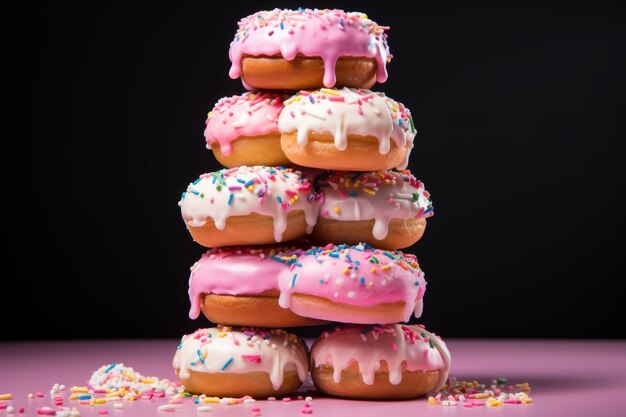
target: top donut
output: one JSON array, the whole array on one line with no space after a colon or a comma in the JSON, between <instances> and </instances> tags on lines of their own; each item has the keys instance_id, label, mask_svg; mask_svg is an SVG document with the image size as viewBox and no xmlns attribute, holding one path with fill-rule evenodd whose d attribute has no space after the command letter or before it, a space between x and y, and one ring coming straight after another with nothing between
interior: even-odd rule
<instances>
[{"instance_id":1,"label":"top donut","mask_svg":"<svg viewBox=\"0 0 626 417\"><path fill-rule=\"evenodd\" d=\"M387 43L386 27L378 25L361 12L347 12L340 10L300 8L296 10L280 9L260 11L240 20L238 31L230 45L229 56L232 63L229 74L232 79L241 77L243 85L248 89L303 90L325 87L371 88L375 82L383 83L387 80L386 63L392 59Z\"/></svg>"}]
</instances>

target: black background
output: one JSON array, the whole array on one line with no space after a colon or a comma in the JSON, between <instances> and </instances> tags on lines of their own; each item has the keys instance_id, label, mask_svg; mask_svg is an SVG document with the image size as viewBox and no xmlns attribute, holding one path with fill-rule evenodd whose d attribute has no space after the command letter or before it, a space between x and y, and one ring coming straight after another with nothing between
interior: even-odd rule
<instances>
[{"instance_id":1,"label":"black background","mask_svg":"<svg viewBox=\"0 0 626 417\"><path fill-rule=\"evenodd\" d=\"M204 251L187 234L177 204L181 191L201 173L219 168L202 137L205 115L220 97L243 92L240 81L228 79L228 49L239 19L260 9L278 7L334 7L363 11L380 24L391 26L389 42L394 58L389 67L389 82L374 87L403 102L411 109L419 131L410 167L432 193L436 212L423 239L410 250L417 254L429 282L422 322L444 337L626 337L626 326L618 324L625 311L623 293L618 288L624 277L624 255L619 245L624 243L624 165L621 147L624 140L625 14L616 3L572 3L531 5L525 2L474 5L430 2L405 7L392 2L226 2L219 7L208 1L130 3L90 2L79 5L25 2L2 13L3 43L2 188L4 212L2 230L4 247L0 293L1 339L178 337L208 323L202 319L188 320L187 269Z\"/></svg>"}]
</instances>

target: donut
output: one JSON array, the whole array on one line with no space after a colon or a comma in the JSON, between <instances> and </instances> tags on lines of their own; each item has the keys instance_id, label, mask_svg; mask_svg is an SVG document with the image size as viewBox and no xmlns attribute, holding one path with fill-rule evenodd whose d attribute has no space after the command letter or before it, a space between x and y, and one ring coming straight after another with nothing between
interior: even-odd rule
<instances>
[{"instance_id":1,"label":"donut","mask_svg":"<svg viewBox=\"0 0 626 417\"><path fill-rule=\"evenodd\" d=\"M295 335L280 329L243 328L235 330L225 326L219 326L210 328L202 328L189 335L184 335L173 358L173 367L187 393L219 397L242 397L247 395L257 398L266 398L270 396L283 396L292 393L305 381L309 368L307 347L304 342Z\"/></svg>"},{"instance_id":2,"label":"donut","mask_svg":"<svg viewBox=\"0 0 626 417\"><path fill-rule=\"evenodd\" d=\"M322 89L313 92L301 91L286 101L285 106L279 118L278 127L281 134L281 145L285 154L293 163L304 166L327 169L354 171L386 170L391 168L406 169L416 133L409 110L401 104L380 93L370 91L345 88L339 89Z\"/></svg>"},{"instance_id":3,"label":"donut","mask_svg":"<svg viewBox=\"0 0 626 417\"><path fill-rule=\"evenodd\" d=\"M277 9L269 11L260 11L240 20L237 33L230 45L229 56L232 63L229 74L232 79L240 77L245 88L290 90L313 89L321 87L343 86L369 88L376 82L385 82L387 78L386 63L392 59L387 43L386 27L380 26L360 12L345 12L341 10L300 9L295 10Z\"/></svg>"},{"instance_id":4,"label":"donut","mask_svg":"<svg viewBox=\"0 0 626 417\"><path fill-rule=\"evenodd\" d=\"M338 327L333 331L323 333L313 344L311 350L311 371L314 384L318 391L333 396L360 399L392 400L416 398L427 393L440 391L445 382L449 372L451 360L449 351L446 345L440 337L425 330L423 326L393 324L372 326L350 325Z\"/></svg>"},{"instance_id":5,"label":"donut","mask_svg":"<svg viewBox=\"0 0 626 417\"><path fill-rule=\"evenodd\" d=\"M197 180L190 184L182 196L179 204L183 218L192 237L198 244L209 247L265 244L298 239L311 232L317 218L317 199L311 182L301 176L299 171L281 167L241 166L201 175Z\"/></svg>"},{"instance_id":6,"label":"donut","mask_svg":"<svg viewBox=\"0 0 626 417\"><path fill-rule=\"evenodd\" d=\"M414 255L404 254L399 251L386 251L373 248L366 244L359 244L354 246L330 244L324 247L313 247L305 251L296 251L288 262L296 266L279 274L278 283L280 291L279 305L284 308L288 308L298 315L323 320L363 324L392 323L409 320L412 313L417 317L421 315L426 282Z\"/></svg>"},{"instance_id":7,"label":"donut","mask_svg":"<svg viewBox=\"0 0 626 417\"><path fill-rule=\"evenodd\" d=\"M422 237L426 226L426 219L434 214L430 194L426 191L422 182L418 180L408 171L397 172L391 171L380 171L363 173L330 171L319 176L315 181L320 195L320 202L318 219L310 239L320 244L339 241L343 243L352 244L364 242L381 249L401 249L412 245Z\"/></svg>"},{"instance_id":8,"label":"donut","mask_svg":"<svg viewBox=\"0 0 626 417\"><path fill-rule=\"evenodd\" d=\"M324 322L317 320L298 316L289 310L278 306L278 276L287 266L282 258L290 255L297 247L268 246L228 247L210 249L192 266L189 280L190 318L195 319L199 317L201 311L208 320L214 323L260 327L285 327L319 325Z\"/></svg>"},{"instance_id":9,"label":"donut","mask_svg":"<svg viewBox=\"0 0 626 417\"><path fill-rule=\"evenodd\" d=\"M289 95L269 92L248 92L241 95L237 95L220 99L208 114L204 134L208 149L212 150L216 158L223 166L230 167L245 165L263 165L274 166L291 164L283 152L280 145L280 136L277 125L279 115L283 107L283 102Z\"/></svg>"}]
</instances>

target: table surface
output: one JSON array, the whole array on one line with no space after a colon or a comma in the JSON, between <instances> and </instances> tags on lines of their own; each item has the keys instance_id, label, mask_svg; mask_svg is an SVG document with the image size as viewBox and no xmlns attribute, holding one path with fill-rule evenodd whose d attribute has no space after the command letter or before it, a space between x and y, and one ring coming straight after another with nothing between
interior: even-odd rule
<instances>
[{"instance_id":1,"label":"table surface","mask_svg":"<svg viewBox=\"0 0 626 417\"><path fill-rule=\"evenodd\" d=\"M510 383L529 382L533 404L523 405L507 404L497 407L446 407L439 405L429 405L425 398L407 401L366 401L344 400L320 397L313 393L312 409L315 416L340 416L379 417L384 413L390 416L405 415L430 416L469 415L586 416L610 417L626 415L626 404L623 399L626 394L626 340L472 340L451 339L447 340L452 355L452 375L459 380L473 380L489 383L495 378L506 377ZM178 344L177 340L121 340L112 341L0 342L0 394L12 393L14 399L0 402L15 407L15 416L36 414L36 407L54 406L49 392L55 382L68 386L85 385L93 371L108 363L124 363L144 375L175 380L171 360ZM290 402L261 400L253 404L224 405L212 403L210 416L253 416L248 408L259 407L261 416L302 416L303 401ZM163 416L164 412L157 411L158 406L168 403L166 398L125 402L123 409L114 409L111 403L91 407L87 405L77 406L82 416L97 416L105 408L114 417L147 416ZM171 415L203 415L196 411L196 405L189 400ZM28 399L27 394L42 391L45 397ZM303 395L312 388L307 381L302 391ZM17 414L19 407L25 407L26 414ZM65 405L76 405L66 398ZM0 417L7 414L7 410L0 410ZM69 396L69 389L62 395Z\"/></svg>"}]
</instances>

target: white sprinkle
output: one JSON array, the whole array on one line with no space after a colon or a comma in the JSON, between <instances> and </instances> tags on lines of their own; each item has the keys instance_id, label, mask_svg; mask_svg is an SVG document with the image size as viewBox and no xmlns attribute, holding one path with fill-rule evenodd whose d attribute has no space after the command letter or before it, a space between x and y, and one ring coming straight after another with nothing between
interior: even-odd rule
<instances>
[{"instance_id":1,"label":"white sprinkle","mask_svg":"<svg viewBox=\"0 0 626 417\"><path fill-rule=\"evenodd\" d=\"M466 399L464 395L460 394L462 395L459 395L459 402L465 402Z\"/></svg>"},{"instance_id":2,"label":"white sprinkle","mask_svg":"<svg viewBox=\"0 0 626 417\"><path fill-rule=\"evenodd\" d=\"M254 403L257 401L253 398L247 398L242 401L246 404L249 403Z\"/></svg>"},{"instance_id":3,"label":"white sprinkle","mask_svg":"<svg viewBox=\"0 0 626 417\"><path fill-rule=\"evenodd\" d=\"M333 295L333 297L338 298L339 297L339 293L337 292L336 291Z\"/></svg>"},{"instance_id":4,"label":"white sprinkle","mask_svg":"<svg viewBox=\"0 0 626 417\"><path fill-rule=\"evenodd\" d=\"M80 411L76 410L72 410L70 414L71 416L72 417L79 417L80 415Z\"/></svg>"},{"instance_id":5,"label":"white sprinkle","mask_svg":"<svg viewBox=\"0 0 626 417\"><path fill-rule=\"evenodd\" d=\"M160 411L173 411L179 408L180 408L180 406L175 404L164 404L166 405L159 406L157 410Z\"/></svg>"},{"instance_id":6,"label":"white sprinkle","mask_svg":"<svg viewBox=\"0 0 626 417\"><path fill-rule=\"evenodd\" d=\"M366 334L360 333L360 336L363 341L363 342L367 342L367 337L364 335Z\"/></svg>"},{"instance_id":7,"label":"white sprinkle","mask_svg":"<svg viewBox=\"0 0 626 417\"><path fill-rule=\"evenodd\" d=\"M205 406L201 406L197 408L197 411L200 412L211 412L212 410L211 406L207 405Z\"/></svg>"},{"instance_id":8,"label":"white sprinkle","mask_svg":"<svg viewBox=\"0 0 626 417\"><path fill-rule=\"evenodd\" d=\"M276 397L268 397L267 400L270 401L275 401L276 399Z\"/></svg>"},{"instance_id":9,"label":"white sprinkle","mask_svg":"<svg viewBox=\"0 0 626 417\"><path fill-rule=\"evenodd\" d=\"M273 350L276 350L277 348L276 344L272 344L271 347Z\"/></svg>"},{"instance_id":10,"label":"white sprinkle","mask_svg":"<svg viewBox=\"0 0 626 417\"><path fill-rule=\"evenodd\" d=\"M353 291L349 291L347 294L348 298L355 298L356 296L355 292Z\"/></svg>"},{"instance_id":11,"label":"white sprinkle","mask_svg":"<svg viewBox=\"0 0 626 417\"><path fill-rule=\"evenodd\" d=\"M309 396L308 395L305 399L306 401L311 402L313 399L313 397Z\"/></svg>"},{"instance_id":12,"label":"white sprinkle","mask_svg":"<svg viewBox=\"0 0 626 417\"><path fill-rule=\"evenodd\" d=\"M8 406L6 410L6 413L9 414L13 414L14 412L14 407L12 406Z\"/></svg>"},{"instance_id":13,"label":"white sprinkle","mask_svg":"<svg viewBox=\"0 0 626 417\"><path fill-rule=\"evenodd\" d=\"M124 407L123 403L119 402L115 402L113 405L113 408L116 409L123 409Z\"/></svg>"},{"instance_id":14,"label":"white sprinkle","mask_svg":"<svg viewBox=\"0 0 626 417\"><path fill-rule=\"evenodd\" d=\"M55 415L57 417L69 417L73 414L69 411L57 411Z\"/></svg>"}]
</instances>

